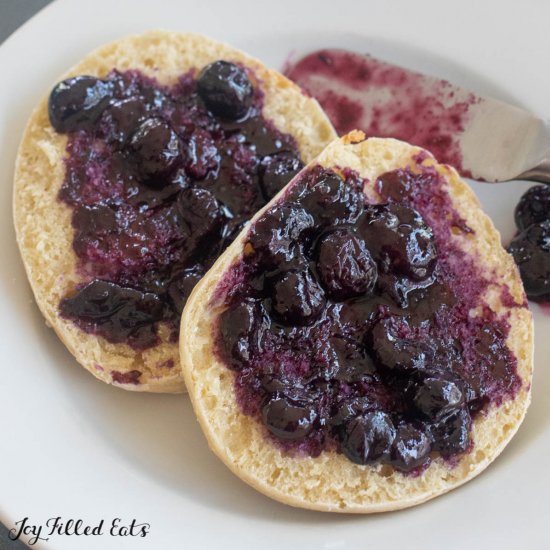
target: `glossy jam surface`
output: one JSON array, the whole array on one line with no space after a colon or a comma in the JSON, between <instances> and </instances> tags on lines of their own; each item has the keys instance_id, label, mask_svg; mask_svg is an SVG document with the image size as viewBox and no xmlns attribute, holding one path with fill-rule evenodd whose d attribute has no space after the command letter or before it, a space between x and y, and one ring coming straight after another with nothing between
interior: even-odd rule
<instances>
[{"instance_id":1,"label":"glossy jam surface","mask_svg":"<svg viewBox=\"0 0 550 550\"><path fill-rule=\"evenodd\" d=\"M467 123L470 107L479 101L473 94L466 94L446 81L433 79L421 75L358 53L335 49L325 49L311 53L286 67L285 74L320 102L340 136L354 129L363 130L367 136L391 137L403 140L430 150L439 161L453 165L464 175L469 175L461 166L462 156L458 140Z\"/></svg>"},{"instance_id":2,"label":"glossy jam surface","mask_svg":"<svg viewBox=\"0 0 550 550\"><path fill-rule=\"evenodd\" d=\"M113 72L104 80L85 75L60 82L51 93L49 104L50 121L57 131L68 134L65 180L58 197L72 208L73 246L79 261L78 267L85 283L60 303L60 312L84 330L101 335L111 342L129 344L139 350L158 344L158 323L167 323L175 340L183 306L196 283L253 214L279 191L302 166L293 138L279 132L262 115L262 90L253 84L253 75L237 65L217 60L198 74L190 73L181 76L173 86L164 86L136 71Z\"/></svg>"},{"instance_id":3,"label":"glossy jam surface","mask_svg":"<svg viewBox=\"0 0 550 550\"><path fill-rule=\"evenodd\" d=\"M382 203L368 205L362 192L363 181L352 172L337 173L317 167L308 171L250 228L244 256L219 284L214 301L222 300L226 307L215 330L217 351L222 361L235 372L235 391L241 411L260 420L267 436L289 453L316 456L324 450L337 450L358 464L386 463L403 472L422 472L435 452L448 459L471 448L471 419L488 403L499 403L514 396L521 385L514 358L506 346L508 327L506 319L497 317L481 300L489 282L480 273L473 258L463 254L450 237L453 233L473 234L454 209L436 170L425 168L418 175L406 169L383 174L375 183ZM479 316L469 315L477 307Z\"/></svg>"},{"instance_id":4,"label":"glossy jam surface","mask_svg":"<svg viewBox=\"0 0 550 550\"><path fill-rule=\"evenodd\" d=\"M539 185L531 188L523 194L515 210L515 217L518 233L509 245L508 250L513 256L518 266L527 296L531 300L545 303L550 301L550 186L544 185Z\"/></svg>"}]
</instances>

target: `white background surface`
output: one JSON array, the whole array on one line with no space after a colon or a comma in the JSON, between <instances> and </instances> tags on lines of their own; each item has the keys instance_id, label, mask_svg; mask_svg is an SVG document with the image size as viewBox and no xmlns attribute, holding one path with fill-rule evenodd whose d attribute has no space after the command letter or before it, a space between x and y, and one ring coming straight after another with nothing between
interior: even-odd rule
<instances>
[{"instance_id":1,"label":"white background surface","mask_svg":"<svg viewBox=\"0 0 550 550\"><path fill-rule=\"evenodd\" d=\"M550 74L548 70L550 3L544 0L446 2L439 0L360 1L236 0L229 1L183 0L56 0L0 46L0 518L9 526L28 515L35 524L52 517L81 518L92 524L117 517L152 524L147 538L83 537L53 537L37 549L190 548L408 549L550 548L548 497L550 490L550 410L549 319L533 304L536 329L536 367L532 406L518 435L495 463L478 478L450 494L413 509L397 513L360 517L331 515L296 510L268 500L235 478L208 450L186 397L132 394L104 385L80 368L44 323L32 299L15 243L11 212L13 164L23 127L35 103L48 92L57 77L94 47L124 35L155 27L199 32L230 42L278 68L291 52L328 46L350 47L441 77L550 117ZM512 212L517 198L530 184L474 185L506 243L514 232Z\"/></svg>"}]
</instances>

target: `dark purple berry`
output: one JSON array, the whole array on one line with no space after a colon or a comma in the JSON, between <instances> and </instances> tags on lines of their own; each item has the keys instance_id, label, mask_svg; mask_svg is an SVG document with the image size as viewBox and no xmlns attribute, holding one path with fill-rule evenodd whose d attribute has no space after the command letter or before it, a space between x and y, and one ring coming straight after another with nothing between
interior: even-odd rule
<instances>
[{"instance_id":1,"label":"dark purple berry","mask_svg":"<svg viewBox=\"0 0 550 550\"><path fill-rule=\"evenodd\" d=\"M402 202L410 196L415 185L417 176L412 173L408 170L400 169L388 172L381 175L376 182L376 187L381 196L387 199L391 202Z\"/></svg>"},{"instance_id":2,"label":"dark purple berry","mask_svg":"<svg viewBox=\"0 0 550 550\"><path fill-rule=\"evenodd\" d=\"M408 424L398 427L391 449L389 463L402 472L408 472L426 463L429 458L431 447L430 440L424 432Z\"/></svg>"},{"instance_id":3,"label":"dark purple berry","mask_svg":"<svg viewBox=\"0 0 550 550\"><path fill-rule=\"evenodd\" d=\"M365 213L364 221L361 225L361 233L369 248L377 260L379 272L405 276L417 281L424 280L432 274L437 258L433 232L430 227L426 225L420 214L411 208L397 203L370 206Z\"/></svg>"},{"instance_id":4,"label":"dark purple berry","mask_svg":"<svg viewBox=\"0 0 550 550\"><path fill-rule=\"evenodd\" d=\"M257 350L260 343L263 331L267 329L267 321L261 307L255 303L250 301L246 301L223 312L220 317L220 329L224 354L232 367L238 369L251 360L253 353Z\"/></svg>"},{"instance_id":5,"label":"dark purple berry","mask_svg":"<svg viewBox=\"0 0 550 550\"><path fill-rule=\"evenodd\" d=\"M342 430L354 419L364 414L375 407L377 403L367 396L347 398L334 404L329 424L334 428L336 434L342 436L343 432Z\"/></svg>"},{"instance_id":6,"label":"dark purple berry","mask_svg":"<svg viewBox=\"0 0 550 550\"><path fill-rule=\"evenodd\" d=\"M323 311L325 304L325 296L323 290L308 271L287 271L280 274L273 283L272 304L272 310L275 317L284 323L295 325L306 325L317 319Z\"/></svg>"},{"instance_id":7,"label":"dark purple berry","mask_svg":"<svg viewBox=\"0 0 550 550\"><path fill-rule=\"evenodd\" d=\"M451 381L440 378L428 377L423 380L414 393L413 402L416 408L428 418L435 419L450 412L454 409L462 406L464 402L463 395L457 384Z\"/></svg>"},{"instance_id":8,"label":"dark purple berry","mask_svg":"<svg viewBox=\"0 0 550 550\"><path fill-rule=\"evenodd\" d=\"M153 324L163 318L164 312L164 305L156 294L141 292L137 290L120 286L114 283L98 280L94 280L78 291L72 296L63 300L60 305L60 311L62 316L73 320L84 328L102 336L114 343L130 342L137 348L145 348L155 344L158 339L155 334Z\"/></svg>"},{"instance_id":9,"label":"dark purple berry","mask_svg":"<svg viewBox=\"0 0 550 550\"><path fill-rule=\"evenodd\" d=\"M50 95L48 105L48 111L50 122L56 131L62 133L91 129L101 115L103 109L107 106L113 90L113 83L90 76L77 76L58 83L53 89Z\"/></svg>"},{"instance_id":10,"label":"dark purple berry","mask_svg":"<svg viewBox=\"0 0 550 550\"><path fill-rule=\"evenodd\" d=\"M185 167L187 174L195 180L202 180L210 173L216 170L220 161L220 156L210 133L201 129L196 129L186 143L187 149L187 159Z\"/></svg>"},{"instance_id":11,"label":"dark purple berry","mask_svg":"<svg viewBox=\"0 0 550 550\"><path fill-rule=\"evenodd\" d=\"M218 117L233 120L237 120L246 116L252 106L254 98L254 91L251 83L245 71L236 65L226 61L220 60L212 63L202 70L197 81L197 89L200 97L211 112Z\"/></svg>"},{"instance_id":12,"label":"dark purple berry","mask_svg":"<svg viewBox=\"0 0 550 550\"><path fill-rule=\"evenodd\" d=\"M172 128L164 119L158 117L147 119L140 124L131 138L129 144L129 149L141 175L145 178L147 182L162 187L166 182L165 178L181 163L181 142L178 136Z\"/></svg>"},{"instance_id":13,"label":"dark purple berry","mask_svg":"<svg viewBox=\"0 0 550 550\"><path fill-rule=\"evenodd\" d=\"M313 227L315 221L302 207L291 204L277 205L269 210L255 223L250 232L249 243L262 260L266 267L282 267L288 264L299 255L297 242L306 230Z\"/></svg>"},{"instance_id":14,"label":"dark purple berry","mask_svg":"<svg viewBox=\"0 0 550 550\"><path fill-rule=\"evenodd\" d=\"M434 355L434 349L428 344L411 337L401 335L408 330L407 324L397 318L386 318L377 322L370 333L368 338L375 357L384 368L391 369L396 369L404 371L422 371L432 366Z\"/></svg>"},{"instance_id":15,"label":"dark purple berry","mask_svg":"<svg viewBox=\"0 0 550 550\"><path fill-rule=\"evenodd\" d=\"M451 412L435 422L427 426L429 435L432 443L432 450L440 452L442 456L446 457L466 451L468 449L470 442L471 417L467 409L463 407L457 410Z\"/></svg>"},{"instance_id":16,"label":"dark purple berry","mask_svg":"<svg viewBox=\"0 0 550 550\"><path fill-rule=\"evenodd\" d=\"M284 152L268 158L268 163L263 172L261 182L264 195L266 202L270 200L299 172L304 165L300 158L288 152Z\"/></svg>"},{"instance_id":17,"label":"dark purple berry","mask_svg":"<svg viewBox=\"0 0 550 550\"><path fill-rule=\"evenodd\" d=\"M341 448L343 452L352 462L363 465L375 462L388 456L395 436L395 429L391 417L387 413L380 411L368 412L349 421L342 435Z\"/></svg>"},{"instance_id":18,"label":"dark purple berry","mask_svg":"<svg viewBox=\"0 0 550 550\"><path fill-rule=\"evenodd\" d=\"M367 299L354 299L342 302L338 307L338 321L346 330L350 330L354 332L358 331L362 332L369 327L376 316L377 312L377 304L367 296Z\"/></svg>"},{"instance_id":19,"label":"dark purple berry","mask_svg":"<svg viewBox=\"0 0 550 550\"><path fill-rule=\"evenodd\" d=\"M512 240L508 248L518 266L527 296L534 301L550 301L550 219L530 226Z\"/></svg>"},{"instance_id":20,"label":"dark purple berry","mask_svg":"<svg viewBox=\"0 0 550 550\"><path fill-rule=\"evenodd\" d=\"M331 374L336 379L350 382L360 377L365 374L372 374L375 370L372 359L367 355L363 347L356 341L348 337L335 335L329 338L330 347L334 353L334 370Z\"/></svg>"},{"instance_id":21,"label":"dark purple berry","mask_svg":"<svg viewBox=\"0 0 550 550\"><path fill-rule=\"evenodd\" d=\"M363 240L355 236L347 230L337 230L326 235L320 240L317 267L322 285L330 296L337 300L345 300L357 296L370 293L374 288L377 277L377 268Z\"/></svg>"},{"instance_id":22,"label":"dark purple berry","mask_svg":"<svg viewBox=\"0 0 550 550\"><path fill-rule=\"evenodd\" d=\"M219 225L221 214L220 205L212 193L206 189L200 188L188 188L182 190L179 194L177 200L177 207L181 220L181 225L185 227L185 231L189 236L194 235L207 235Z\"/></svg>"},{"instance_id":23,"label":"dark purple berry","mask_svg":"<svg viewBox=\"0 0 550 550\"><path fill-rule=\"evenodd\" d=\"M185 239L182 245L187 257L200 252L200 247L205 243L208 238L219 235L223 222L223 216L219 204L211 192L205 189L199 188L189 188L181 191L178 196L176 204L178 215L178 219L179 225L185 236Z\"/></svg>"},{"instance_id":24,"label":"dark purple berry","mask_svg":"<svg viewBox=\"0 0 550 550\"><path fill-rule=\"evenodd\" d=\"M314 404L296 401L285 396L276 395L268 400L262 409L262 415L263 421L269 431L279 438L287 440L292 440L303 439L312 431L317 415Z\"/></svg>"},{"instance_id":25,"label":"dark purple berry","mask_svg":"<svg viewBox=\"0 0 550 550\"><path fill-rule=\"evenodd\" d=\"M181 314L189 296L196 285L200 280L204 274L203 269L199 266L195 266L184 270L172 277L168 286L168 295L175 311L179 314Z\"/></svg>"},{"instance_id":26,"label":"dark purple berry","mask_svg":"<svg viewBox=\"0 0 550 550\"><path fill-rule=\"evenodd\" d=\"M104 111L101 125L108 138L108 139L122 143L126 142L136 130L140 123L147 116L147 110L143 98L137 97L131 97L125 99L115 100L111 101Z\"/></svg>"},{"instance_id":27,"label":"dark purple berry","mask_svg":"<svg viewBox=\"0 0 550 550\"><path fill-rule=\"evenodd\" d=\"M542 222L550 219L550 187L547 185L538 185L531 188L524 193L517 205L515 211L515 222L520 232L523 231L533 224Z\"/></svg>"},{"instance_id":28,"label":"dark purple berry","mask_svg":"<svg viewBox=\"0 0 550 550\"><path fill-rule=\"evenodd\" d=\"M363 208L364 198L361 187L347 183L337 174L329 170L323 170L317 177L312 187L305 189L300 198L300 203L307 211L313 215L317 223L335 225L342 223L353 223L359 216Z\"/></svg>"}]
</instances>

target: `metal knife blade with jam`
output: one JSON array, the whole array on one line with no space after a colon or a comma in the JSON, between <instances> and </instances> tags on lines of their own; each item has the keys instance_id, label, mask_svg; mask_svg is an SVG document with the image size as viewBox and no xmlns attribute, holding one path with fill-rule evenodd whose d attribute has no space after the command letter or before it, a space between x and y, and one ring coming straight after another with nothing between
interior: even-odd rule
<instances>
[{"instance_id":1,"label":"metal knife blade with jam","mask_svg":"<svg viewBox=\"0 0 550 550\"><path fill-rule=\"evenodd\" d=\"M449 81L427 80L424 76L355 52L336 49L323 49L312 52L285 67L285 74L318 100L327 113L340 136L357 128L364 131L367 136L391 137L403 140L430 150L440 162L451 164L464 176L469 177L471 173L463 166L459 139L469 120L470 110L481 98L472 93L464 96ZM536 186L523 195L516 211L518 233L508 247L518 266L529 299L544 304L550 303L550 189L546 186Z\"/></svg>"}]
</instances>

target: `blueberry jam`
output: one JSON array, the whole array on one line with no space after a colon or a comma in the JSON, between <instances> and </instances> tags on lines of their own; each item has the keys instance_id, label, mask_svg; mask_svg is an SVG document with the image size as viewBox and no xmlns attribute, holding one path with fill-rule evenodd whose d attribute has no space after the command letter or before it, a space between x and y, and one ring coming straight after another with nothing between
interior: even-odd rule
<instances>
[{"instance_id":1,"label":"blueberry jam","mask_svg":"<svg viewBox=\"0 0 550 550\"><path fill-rule=\"evenodd\" d=\"M515 358L505 344L509 328L506 318L498 317L482 300L490 283L475 265L474 259L462 252L450 235L474 233L454 209L438 172L426 166L418 173L407 169L384 173L375 184L381 203L370 205L362 191L364 182L352 171L335 172L317 166L302 174L285 193L249 230L244 255L219 284L213 302L224 304L215 335L217 355L235 374L236 399L243 413L259 419L271 441L293 455L318 456L323 450L336 450L357 464L384 463L402 472L421 473L437 453L447 460L471 449L471 419L490 403L498 404L516 394L521 385Z\"/></svg>"},{"instance_id":2,"label":"blueberry jam","mask_svg":"<svg viewBox=\"0 0 550 550\"><path fill-rule=\"evenodd\" d=\"M112 72L104 79L87 76L72 77L55 86L49 99L49 117L54 130L68 134L65 179L58 197L72 208L73 246L79 261L78 267L85 283L60 303L60 313L86 331L98 334L115 343L126 343L137 349L144 349L157 344L159 323L167 323L175 340L182 310L193 287L252 215L280 190L303 166L293 139L277 130L262 115L263 94L260 88L253 85L253 74L237 65L221 60L208 65L200 74L183 74L173 86L164 86L136 71Z\"/></svg>"},{"instance_id":3,"label":"blueberry jam","mask_svg":"<svg viewBox=\"0 0 550 550\"><path fill-rule=\"evenodd\" d=\"M470 174L462 165L460 137L468 123L472 105L481 102L480 98L471 93L467 93L446 81L428 77L381 61L367 55L336 49L323 49L311 53L287 66L284 71L286 75L319 101L340 136L360 128L368 136L397 138L430 150L440 161L452 165L466 177Z\"/></svg>"},{"instance_id":4,"label":"blueberry jam","mask_svg":"<svg viewBox=\"0 0 550 550\"><path fill-rule=\"evenodd\" d=\"M515 220L519 232L512 241L508 248L518 266L528 299L539 302L550 302L550 187L546 185L539 185L531 188L523 194L515 210Z\"/></svg>"}]
</instances>

